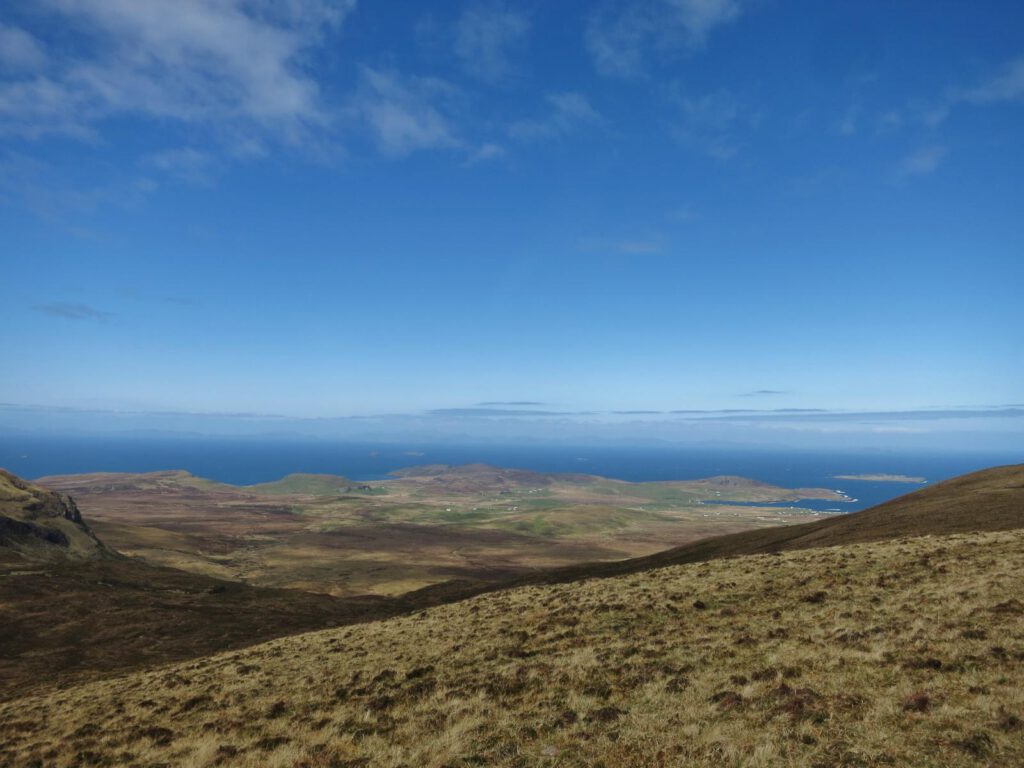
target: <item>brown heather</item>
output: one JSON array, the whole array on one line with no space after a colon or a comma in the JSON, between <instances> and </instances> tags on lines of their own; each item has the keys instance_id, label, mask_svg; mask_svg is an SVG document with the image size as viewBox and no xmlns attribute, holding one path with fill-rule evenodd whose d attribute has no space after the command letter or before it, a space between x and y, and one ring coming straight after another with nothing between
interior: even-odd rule
<instances>
[{"instance_id":1,"label":"brown heather","mask_svg":"<svg viewBox=\"0 0 1024 768\"><path fill-rule=\"evenodd\" d=\"M411 766L1024 766L1024 613L1024 530L921 537L715 560L569 584L523 586L391 619L283 638L242 650L0 703L0 766L20 766Z\"/></svg>"}]
</instances>

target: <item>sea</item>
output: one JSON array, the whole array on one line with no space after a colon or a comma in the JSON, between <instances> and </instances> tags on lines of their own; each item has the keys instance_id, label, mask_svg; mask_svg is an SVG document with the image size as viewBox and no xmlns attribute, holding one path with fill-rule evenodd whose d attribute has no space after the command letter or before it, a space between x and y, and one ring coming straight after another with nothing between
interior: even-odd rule
<instances>
[{"instance_id":1,"label":"sea","mask_svg":"<svg viewBox=\"0 0 1024 768\"><path fill-rule=\"evenodd\" d=\"M991 466L1024 462L1024 453L956 452L915 453L836 451L677 446L477 445L332 442L308 439L250 438L0 435L0 466L30 480L48 475L95 472L140 472L181 469L209 479L239 485L269 482L294 472L339 474L354 480L384 480L395 470L418 465L479 463L544 472L578 472L632 481L690 480L718 475L736 475L790 488L827 488L844 492L852 502L805 500L781 505L818 511L853 512L923 487L919 484L836 479L837 475L889 474L925 478L927 484Z\"/></svg>"}]
</instances>

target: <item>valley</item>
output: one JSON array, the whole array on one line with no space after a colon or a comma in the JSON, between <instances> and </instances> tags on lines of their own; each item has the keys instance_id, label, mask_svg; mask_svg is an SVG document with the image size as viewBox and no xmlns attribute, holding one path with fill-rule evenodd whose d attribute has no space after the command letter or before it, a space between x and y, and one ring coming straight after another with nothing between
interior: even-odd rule
<instances>
[{"instance_id":1,"label":"valley","mask_svg":"<svg viewBox=\"0 0 1024 768\"><path fill-rule=\"evenodd\" d=\"M722 477L694 481L633 483L580 474L550 474L478 465L433 465L402 470L386 481L356 482L336 475L291 475L278 482L236 487L206 480L181 472L74 475L39 479L41 485L73 495L102 539L119 552L153 564L259 586L289 588L340 596L371 594L395 595L453 579L491 579L573 563L622 559L647 554L713 535L817 519L817 515L797 508L748 506L808 498L827 500L841 507L844 496L827 489L786 489L742 478Z\"/></svg>"},{"instance_id":2,"label":"valley","mask_svg":"<svg viewBox=\"0 0 1024 768\"><path fill-rule=\"evenodd\" d=\"M315 526L358 526L358 504L408 525L456 533L447 510L475 510L473 535L526 513L575 523L547 535L576 543L600 529L613 545L617 534L604 511L651 507L678 524L732 501L767 501L816 491L780 489L734 478L642 487L590 477L544 477L493 468L425 468L379 483L353 483L337 477L295 477L257 488L227 487L178 472L53 478L46 484L76 491L74 499L5 473L0 478L0 649L0 764L15 766L359 766L824 765L978 766L1015 764L1024 758L1023 698L1024 610L1017 593L1024 554L1024 465L995 468L938 483L861 512L764 525L723 517L725 531L640 556L472 572L400 593L339 596L209 576L206 565L257 533L287 546L307 535L290 518ZM155 557L171 541L191 569L169 568ZM215 530L225 539L219 552L198 545ZM594 516L557 517L567 508L593 507ZM144 542L131 557L118 549L132 542ZM257 548L250 562L274 562ZM523 547L545 533L524 533Z\"/></svg>"}]
</instances>

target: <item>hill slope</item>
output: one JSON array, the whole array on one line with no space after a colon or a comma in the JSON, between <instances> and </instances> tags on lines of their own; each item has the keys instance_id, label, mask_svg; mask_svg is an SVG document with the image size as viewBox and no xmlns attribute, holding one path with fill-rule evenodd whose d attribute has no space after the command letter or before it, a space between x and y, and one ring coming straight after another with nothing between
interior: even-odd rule
<instances>
[{"instance_id":1,"label":"hill slope","mask_svg":"<svg viewBox=\"0 0 1024 768\"><path fill-rule=\"evenodd\" d=\"M44 489L23 480L0 468L0 561L21 560L103 559L115 556L95 536L84 521L73 499L69 496Z\"/></svg>"},{"instance_id":2,"label":"hill slope","mask_svg":"<svg viewBox=\"0 0 1024 768\"><path fill-rule=\"evenodd\" d=\"M301 473L292 473L277 481L245 486L246 490L257 493L270 494L307 494L317 496L334 496L356 492L366 492L372 489L366 483L357 483L339 475Z\"/></svg>"},{"instance_id":3,"label":"hill slope","mask_svg":"<svg viewBox=\"0 0 1024 768\"><path fill-rule=\"evenodd\" d=\"M157 567L119 555L95 536L70 496L47 490L0 469L0 698L59 683L65 685L78 681L217 652L284 635L391 615L402 609L392 601L370 598L339 599L289 590L258 588L167 568Z\"/></svg>"},{"instance_id":4,"label":"hill slope","mask_svg":"<svg viewBox=\"0 0 1024 768\"><path fill-rule=\"evenodd\" d=\"M334 598L289 590L257 588L126 559L25 561L20 554L0 565L0 698L59 683L63 685L213 653L303 631L384 618L511 587L561 583L641 572L655 568L753 553L866 541L898 535L922 535L969 529L1000 530L1024 526L1024 465L988 470L929 487L870 510L818 522L713 538L648 557L546 570L499 581L456 581L393 598Z\"/></svg>"},{"instance_id":5,"label":"hill slope","mask_svg":"<svg viewBox=\"0 0 1024 768\"><path fill-rule=\"evenodd\" d=\"M81 562L48 563L0 569L0 700L39 688L61 686L250 645L276 637L392 615L400 611L388 600L373 598L338 598L283 589L260 588L124 559Z\"/></svg>"},{"instance_id":6,"label":"hill slope","mask_svg":"<svg viewBox=\"0 0 1024 768\"><path fill-rule=\"evenodd\" d=\"M612 562L584 564L553 569L508 580L500 587L563 583L583 579L639 573L655 568L736 556L889 540L900 537L945 535L968 532L1024 529L1024 463L988 469L951 479L905 495L866 510L807 523L759 529L709 538L647 556ZM437 595L474 594L494 586L463 581L430 587L420 591Z\"/></svg>"},{"instance_id":7,"label":"hill slope","mask_svg":"<svg viewBox=\"0 0 1024 768\"><path fill-rule=\"evenodd\" d=\"M500 592L394 619L285 638L252 648L0 705L0 765L359 766L882 766L1004 766L1024 764L1024 608L1019 595L1019 575L1024 569L1024 531L927 537L735 558L567 585L536 586Z\"/></svg>"}]
</instances>

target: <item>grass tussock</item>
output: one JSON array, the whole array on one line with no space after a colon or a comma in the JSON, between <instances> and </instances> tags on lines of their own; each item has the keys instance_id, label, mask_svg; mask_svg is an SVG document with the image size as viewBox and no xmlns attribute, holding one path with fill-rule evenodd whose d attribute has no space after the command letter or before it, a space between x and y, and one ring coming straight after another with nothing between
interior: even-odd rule
<instances>
[{"instance_id":1,"label":"grass tussock","mask_svg":"<svg viewBox=\"0 0 1024 768\"><path fill-rule=\"evenodd\" d=\"M722 560L573 584L528 587L490 594L399 618L285 638L248 649L0 704L0 764L14 766L283 766L291 768L370 766L968 766L1024 764L1024 607L1018 592L1024 565L1024 531L919 538Z\"/></svg>"}]
</instances>

